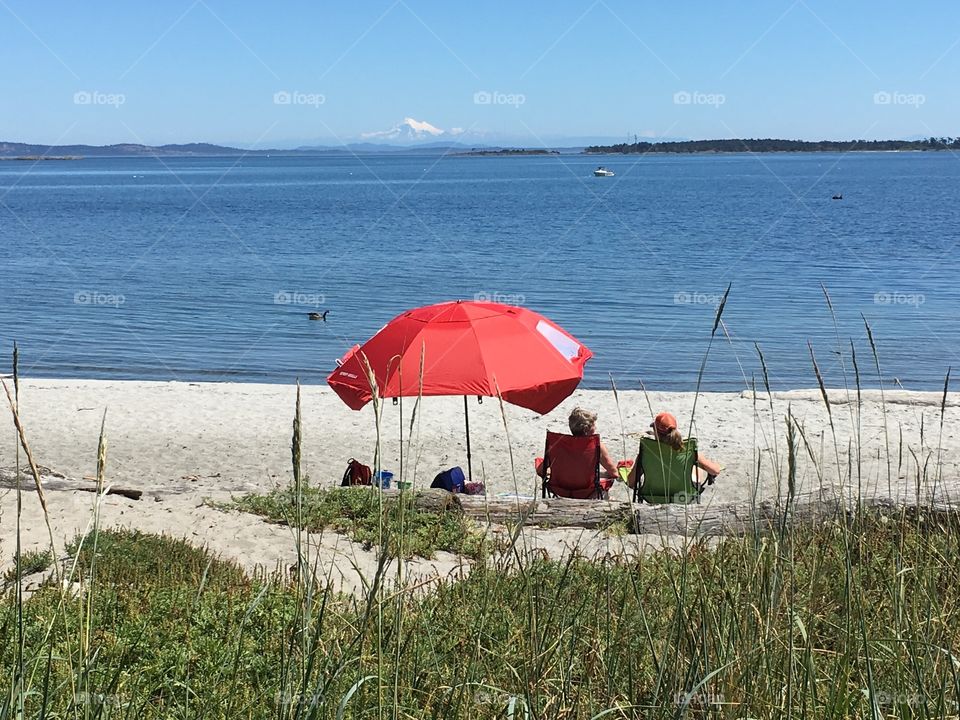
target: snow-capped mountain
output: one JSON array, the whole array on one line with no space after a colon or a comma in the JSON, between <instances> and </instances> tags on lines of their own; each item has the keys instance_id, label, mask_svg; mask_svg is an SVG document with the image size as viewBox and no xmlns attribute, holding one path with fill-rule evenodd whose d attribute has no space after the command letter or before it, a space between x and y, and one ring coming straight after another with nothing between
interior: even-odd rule
<instances>
[{"instance_id":1,"label":"snow-capped mountain","mask_svg":"<svg viewBox=\"0 0 960 720\"><path fill-rule=\"evenodd\" d=\"M361 133L360 138L366 141L381 142L412 142L427 141L456 136L456 132L448 132L434 126L428 122L407 117L400 123L388 130Z\"/></svg>"}]
</instances>

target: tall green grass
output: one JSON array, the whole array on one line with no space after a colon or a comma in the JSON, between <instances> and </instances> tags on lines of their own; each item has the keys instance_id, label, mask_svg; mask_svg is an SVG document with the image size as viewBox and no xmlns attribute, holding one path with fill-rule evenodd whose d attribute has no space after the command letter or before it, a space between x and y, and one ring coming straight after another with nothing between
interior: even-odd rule
<instances>
[{"instance_id":1,"label":"tall green grass","mask_svg":"<svg viewBox=\"0 0 960 720\"><path fill-rule=\"evenodd\" d=\"M189 712L206 717L372 717L502 718L511 704L516 718L671 717L707 712L716 717L840 717L880 715L950 717L960 701L960 575L955 518L923 513L915 517L871 514L854 521L795 528L755 543L751 537L688 545L683 554L657 553L628 561L530 560L521 573L497 564L477 564L462 582L440 581L430 593L403 593L400 613L390 595L349 598L332 593L321 578L311 577L315 613L307 616L301 581L247 577L241 570L181 541L126 531L101 531L95 554L91 537L74 544L79 579L95 576L99 589L88 608L81 597L63 603L53 583L25 603L26 666L41 673L52 657L43 697L32 687L25 695L26 716L68 717L183 717ZM0 638L16 636L15 606L5 601L0 612ZM4 643L0 663L6 672L16 665L15 643ZM88 621L95 628L88 653L80 639ZM57 618L49 638L43 635L50 616Z\"/></svg>"}]
</instances>

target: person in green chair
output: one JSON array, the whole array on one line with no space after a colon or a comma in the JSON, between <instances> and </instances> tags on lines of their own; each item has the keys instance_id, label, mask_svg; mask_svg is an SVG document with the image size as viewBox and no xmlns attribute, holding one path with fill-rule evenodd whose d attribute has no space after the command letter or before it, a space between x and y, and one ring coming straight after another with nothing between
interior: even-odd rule
<instances>
[{"instance_id":1,"label":"person in green chair","mask_svg":"<svg viewBox=\"0 0 960 720\"><path fill-rule=\"evenodd\" d=\"M634 501L644 501L652 503L695 502L705 487L712 483L721 470L721 466L697 453L697 442L695 438L684 440L679 430L676 418L671 413L663 412L658 414L651 425L653 436L641 439L638 457L625 479L628 486L634 490Z\"/></svg>"}]
</instances>

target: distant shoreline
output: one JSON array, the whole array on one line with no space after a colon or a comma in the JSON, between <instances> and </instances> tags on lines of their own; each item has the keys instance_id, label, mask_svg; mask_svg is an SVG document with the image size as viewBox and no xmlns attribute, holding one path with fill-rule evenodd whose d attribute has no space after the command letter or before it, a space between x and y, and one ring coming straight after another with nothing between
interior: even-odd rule
<instances>
[{"instance_id":1,"label":"distant shoreline","mask_svg":"<svg viewBox=\"0 0 960 720\"><path fill-rule=\"evenodd\" d=\"M261 159L379 157L428 157L444 159L451 158L517 158L528 157L551 158L574 157L697 157L751 155L836 155L854 152L859 155L902 155L935 154L951 151L951 147L938 149L871 150L842 151L830 150L700 150L678 151L654 150L639 152L626 152L614 150L585 150L566 152L548 149L537 151L527 150L443 152L445 153L406 151L363 152L282 152L266 154L256 153L163 154L152 155L146 154L85 155L59 156L34 155L28 156L0 156L0 162L24 162L110 160L166 160L187 159L198 160L211 159L236 160L240 158Z\"/></svg>"},{"instance_id":2,"label":"distant shoreline","mask_svg":"<svg viewBox=\"0 0 960 720\"><path fill-rule=\"evenodd\" d=\"M478 149L462 152L450 153L450 155L457 156L488 157L519 156L553 156L560 155L562 151L555 149L546 149L542 148L534 149L506 148L504 149Z\"/></svg>"},{"instance_id":3,"label":"distant shoreline","mask_svg":"<svg viewBox=\"0 0 960 720\"><path fill-rule=\"evenodd\" d=\"M22 156L4 157L0 157L0 161L30 161L34 162L43 161L68 161L85 159L83 156L75 155L52 156L48 155L20 155Z\"/></svg>"},{"instance_id":4,"label":"distant shoreline","mask_svg":"<svg viewBox=\"0 0 960 720\"><path fill-rule=\"evenodd\" d=\"M201 158L272 157L309 157L371 155L424 155L466 157L502 157L617 154L712 154L818 152L824 153L925 151L960 150L960 137L931 138L921 140L892 140L810 141L775 139L727 139L621 143L609 145L574 146L542 148L518 147L472 147L455 143L432 143L425 145L397 146L365 143L335 147L318 146L289 149L247 149L204 143L172 144L156 146L137 144L48 146L36 144L0 142L0 160L67 160L130 157L134 158L179 157Z\"/></svg>"},{"instance_id":5,"label":"distant shoreline","mask_svg":"<svg viewBox=\"0 0 960 720\"><path fill-rule=\"evenodd\" d=\"M809 141L774 139L732 139L656 142L640 141L622 144L589 146L584 149L583 154L705 154L714 154L789 152L793 153L806 152L846 153L851 152L887 152L960 150L960 137L931 137L924 140L893 140Z\"/></svg>"}]
</instances>

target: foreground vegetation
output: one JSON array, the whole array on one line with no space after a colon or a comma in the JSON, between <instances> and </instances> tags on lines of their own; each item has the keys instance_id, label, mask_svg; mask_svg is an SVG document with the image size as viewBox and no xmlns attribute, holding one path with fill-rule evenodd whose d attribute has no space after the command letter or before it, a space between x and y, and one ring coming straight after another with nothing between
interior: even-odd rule
<instances>
[{"instance_id":1,"label":"foreground vegetation","mask_svg":"<svg viewBox=\"0 0 960 720\"><path fill-rule=\"evenodd\" d=\"M682 552L654 554L628 562L544 561L476 565L462 582L439 582L430 593L398 594L376 585L363 600L334 595L317 578L251 579L235 567L181 541L128 531L102 532L73 544L83 591L69 596L52 582L23 605L25 717L358 718L362 717L515 718L751 717L956 716L960 694L960 567L956 562L958 530L935 519L871 516L851 527L839 522L762 537L725 540L712 549L696 542ZM0 611L0 666L5 677L17 678L18 629L16 592L6 591ZM18 684L11 679L0 717L15 717Z\"/></svg>"}]
</instances>

